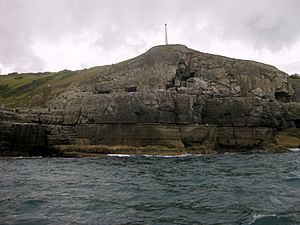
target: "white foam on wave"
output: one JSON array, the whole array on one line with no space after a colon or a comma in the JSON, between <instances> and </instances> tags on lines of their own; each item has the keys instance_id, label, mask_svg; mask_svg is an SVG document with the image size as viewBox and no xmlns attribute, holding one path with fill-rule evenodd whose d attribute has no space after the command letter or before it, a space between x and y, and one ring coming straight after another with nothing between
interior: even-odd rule
<instances>
[{"instance_id":1,"label":"white foam on wave","mask_svg":"<svg viewBox=\"0 0 300 225\"><path fill-rule=\"evenodd\" d=\"M274 217L277 215L273 214L260 214L252 216L255 218L253 219L257 219L267 217Z\"/></svg>"},{"instance_id":2,"label":"white foam on wave","mask_svg":"<svg viewBox=\"0 0 300 225\"><path fill-rule=\"evenodd\" d=\"M187 154L183 154L181 155L142 155L145 157L151 157L166 158L173 158L184 157L189 156Z\"/></svg>"},{"instance_id":3,"label":"white foam on wave","mask_svg":"<svg viewBox=\"0 0 300 225\"><path fill-rule=\"evenodd\" d=\"M10 158L19 159L41 159L44 157L40 156L18 156L16 157L12 157Z\"/></svg>"},{"instance_id":4,"label":"white foam on wave","mask_svg":"<svg viewBox=\"0 0 300 225\"><path fill-rule=\"evenodd\" d=\"M148 157L152 157L167 158L178 158L189 157L202 156L202 154L182 154L178 155L143 155L143 156Z\"/></svg>"},{"instance_id":5,"label":"white foam on wave","mask_svg":"<svg viewBox=\"0 0 300 225\"><path fill-rule=\"evenodd\" d=\"M107 156L116 157L129 157L134 155L124 154L107 154Z\"/></svg>"},{"instance_id":6,"label":"white foam on wave","mask_svg":"<svg viewBox=\"0 0 300 225\"><path fill-rule=\"evenodd\" d=\"M289 148L290 151L295 152L299 152L300 150L299 148Z\"/></svg>"},{"instance_id":7,"label":"white foam on wave","mask_svg":"<svg viewBox=\"0 0 300 225\"><path fill-rule=\"evenodd\" d=\"M165 158L181 158L191 156L202 156L202 154L188 154L172 155L153 155L149 154L141 155L137 155L121 154L107 154L107 156L114 157L138 157L136 156L148 157Z\"/></svg>"},{"instance_id":8,"label":"white foam on wave","mask_svg":"<svg viewBox=\"0 0 300 225\"><path fill-rule=\"evenodd\" d=\"M255 214L254 216L253 214L253 219L249 224L249 225L254 224L256 220L267 217L276 217L276 215L274 214Z\"/></svg>"}]
</instances>

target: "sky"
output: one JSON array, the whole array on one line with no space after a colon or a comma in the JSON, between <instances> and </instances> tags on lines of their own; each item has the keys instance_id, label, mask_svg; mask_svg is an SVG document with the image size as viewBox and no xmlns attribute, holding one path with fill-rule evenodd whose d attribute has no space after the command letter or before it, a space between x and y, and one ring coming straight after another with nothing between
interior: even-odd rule
<instances>
[{"instance_id":1,"label":"sky","mask_svg":"<svg viewBox=\"0 0 300 225\"><path fill-rule=\"evenodd\" d=\"M236 58L253 60L273 65L289 74L300 73L300 0L294 0L148 0L0 0L0 74L15 72L59 71L65 69L76 70L101 65L116 63L136 56L143 53L154 46L164 44L164 24L168 23L168 36L169 44L182 44L199 51Z\"/></svg>"}]
</instances>

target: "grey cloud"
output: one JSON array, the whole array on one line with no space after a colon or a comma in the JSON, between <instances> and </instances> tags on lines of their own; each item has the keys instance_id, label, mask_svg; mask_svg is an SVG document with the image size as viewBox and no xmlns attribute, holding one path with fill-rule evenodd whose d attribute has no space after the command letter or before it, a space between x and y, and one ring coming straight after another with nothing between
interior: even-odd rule
<instances>
[{"instance_id":1,"label":"grey cloud","mask_svg":"<svg viewBox=\"0 0 300 225\"><path fill-rule=\"evenodd\" d=\"M296 61L298 62L295 62L283 65L279 65L282 69L290 74L294 74L296 73L300 74L300 61Z\"/></svg>"},{"instance_id":2,"label":"grey cloud","mask_svg":"<svg viewBox=\"0 0 300 225\"><path fill-rule=\"evenodd\" d=\"M43 7L38 7L41 5L36 1L32 1L0 0L0 63L5 67L7 67L17 71L35 71L42 70L44 63L35 53L32 49L32 45L34 44L34 39L42 34L45 29L49 35L50 28L41 24L41 20L43 12Z\"/></svg>"},{"instance_id":3,"label":"grey cloud","mask_svg":"<svg viewBox=\"0 0 300 225\"><path fill-rule=\"evenodd\" d=\"M36 71L43 70L44 62L37 56L35 54L30 47L31 41L26 39L27 38L21 35L20 34L19 38L15 38L13 42L9 41L4 37L0 34L0 43L5 43L5 45L0 45L0 63L5 66L12 68L16 71Z\"/></svg>"},{"instance_id":4,"label":"grey cloud","mask_svg":"<svg viewBox=\"0 0 300 225\"><path fill-rule=\"evenodd\" d=\"M12 4L7 7L3 7L4 2L1 0L0 5L0 62L4 67L8 67L12 68L17 71L43 69L43 63L41 59L35 55L31 48L32 41L30 33L26 27L26 22L22 18L22 12L20 12L20 16L8 13L5 9L10 10L8 11L18 10L18 5Z\"/></svg>"},{"instance_id":5,"label":"grey cloud","mask_svg":"<svg viewBox=\"0 0 300 225\"><path fill-rule=\"evenodd\" d=\"M118 50L118 48L122 46L126 46L137 51L139 49L146 45L145 39L144 41L143 38L139 38L139 35L137 31L136 32L132 31L123 31L121 27L119 26L115 26L113 27L109 27L105 29L103 29L99 35L99 38L94 42L94 46L100 48L104 51L102 52Z\"/></svg>"},{"instance_id":6,"label":"grey cloud","mask_svg":"<svg viewBox=\"0 0 300 225\"><path fill-rule=\"evenodd\" d=\"M300 1L294 0L285 1L277 0L260 0L242 1L234 0L222 1L222 5L220 1L213 0L208 3L195 2L195 7L199 7L200 11L204 13L203 17L208 21L207 27L215 27L213 30L223 31L219 33L215 35L223 35L219 37L226 40L235 39L239 40L257 48L267 48L273 51L277 51L284 47L289 47L299 40L300 34L300 27L297 22L300 18L298 11L300 8Z\"/></svg>"},{"instance_id":7,"label":"grey cloud","mask_svg":"<svg viewBox=\"0 0 300 225\"><path fill-rule=\"evenodd\" d=\"M164 23L168 22L170 29L176 29L184 39L193 43L203 41L209 43L212 38L223 40L238 40L256 48L265 48L275 51L291 46L299 40L300 34L299 17L300 1L296 0L283 1L279 0L253 0L249 1L231 0L204 0L154 0L150 1L132 0L112 0L108 1L94 0L0 0L0 64L17 69L26 67L33 70L38 70L43 67L43 63L35 54L31 47L36 40L43 40L55 43L67 35L77 35L87 30L93 30L98 37L93 45L102 52L114 50L119 46L126 46L137 51L150 40L146 39L162 28ZM198 27L199 22L206 25Z\"/></svg>"}]
</instances>

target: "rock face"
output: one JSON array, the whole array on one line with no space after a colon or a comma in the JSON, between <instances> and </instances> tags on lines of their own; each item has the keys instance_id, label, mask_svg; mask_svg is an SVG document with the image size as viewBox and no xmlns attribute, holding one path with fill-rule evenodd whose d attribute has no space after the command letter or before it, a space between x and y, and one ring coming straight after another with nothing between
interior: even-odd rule
<instances>
[{"instance_id":1,"label":"rock face","mask_svg":"<svg viewBox=\"0 0 300 225\"><path fill-rule=\"evenodd\" d=\"M300 78L296 79L290 79L291 85L294 91L294 95L292 96L291 100L295 102L300 102Z\"/></svg>"},{"instance_id":2,"label":"rock face","mask_svg":"<svg viewBox=\"0 0 300 225\"><path fill-rule=\"evenodd\" d=\"M294 92L288 75L274 67L256 62L233 59L198 52L181 45L167 45L154 47L142 55L130 60L106 67L97 74L87 77L46 102L47 108L39 109L20 109L16 112L5 109L0 110L0 149L19 148L26 146L30 149L46 146L56 147L62 145L77 146L77 150L85 146L128 146L135 148L154 146L158 148L179 149L183 151L199 152L248 151L252 149L277 149L281 147L276 141L276 136L284 130L285 135L292 130L295 135L300 128L300 106L297 95L297 90ZM294 135L294 147L300 144L300 137Z\"/></svg>"}]
</instances>

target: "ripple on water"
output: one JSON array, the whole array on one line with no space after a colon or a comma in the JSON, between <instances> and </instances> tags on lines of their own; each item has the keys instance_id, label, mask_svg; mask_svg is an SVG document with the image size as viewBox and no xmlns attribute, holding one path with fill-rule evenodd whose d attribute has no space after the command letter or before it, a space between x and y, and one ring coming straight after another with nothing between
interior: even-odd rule
<instances>
[{"instance_id":1,"label":"ripple on water","mask_svg":"<svg viewBox=\"0 0 300 225\"><path fill-rule=\"evenodd\" d=\"M184 155L168 157L156 156L111 156L100 158L67 159L63 158L13 159L0 159L0 224L252 224L300 224L299 201L300 174L299 165L300 155L295 152L285 154L253 154L249 155L239 154L213 155Z\"/></svg>"}]
</instances>

